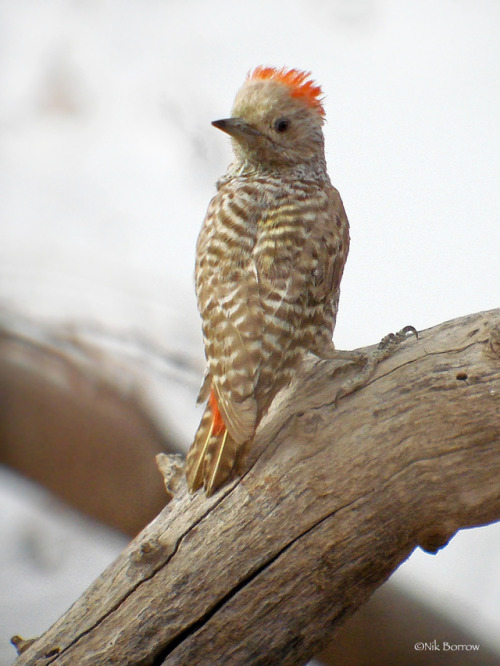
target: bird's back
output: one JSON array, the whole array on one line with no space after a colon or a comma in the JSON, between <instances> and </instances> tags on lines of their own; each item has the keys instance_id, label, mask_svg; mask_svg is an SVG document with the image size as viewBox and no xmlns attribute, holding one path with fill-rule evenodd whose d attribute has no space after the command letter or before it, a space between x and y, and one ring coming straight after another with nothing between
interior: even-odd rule
<instances>
[{"instance_id":1,"label":"bird's back","mask_svg":"<svg viewBox=\"0 0 500 666\"><path fill-rule=\"evenodd\" d=\"M289 174L239 176L222 180L217 193L211 203L198 241L196 283L210 373L223 392L233 393L233 400L242 402L251 395L257 400L257 419L277 392L288 383L301 356L307 351L313 352L331 343L338 302L339 287L349 243L347 219L338 193L325 178L306 177L293 171Z\"/></svg>"}]
</instances>

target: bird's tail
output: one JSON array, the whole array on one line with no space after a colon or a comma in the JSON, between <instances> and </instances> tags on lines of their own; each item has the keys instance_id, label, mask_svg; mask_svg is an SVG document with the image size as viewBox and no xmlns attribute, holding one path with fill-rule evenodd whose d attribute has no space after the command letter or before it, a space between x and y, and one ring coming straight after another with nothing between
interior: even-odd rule
<instances>
[{"instance_id":1,"label":"bird's tail","mask_svg":"<svg viewBox=\"0 0 500 666\"><path fill-rule=\"evenodd\" d=\"M204 485L207 495L210 495L227 481L232 474L236 464L239 446L230 435L224 423L218 407L213 388L210 393L210 397L193 442L187 455L185 471L188 485L190 492L194 492Z\"/></svg>"}]
</instances>

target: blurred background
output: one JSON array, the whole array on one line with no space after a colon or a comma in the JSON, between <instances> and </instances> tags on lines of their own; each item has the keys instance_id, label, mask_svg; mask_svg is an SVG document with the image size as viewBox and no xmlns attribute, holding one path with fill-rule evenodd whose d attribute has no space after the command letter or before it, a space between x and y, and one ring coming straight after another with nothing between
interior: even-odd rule
<instances>
[{"instance_id":1,"label":"blurred background","mask_svg":"<svg viewBox=\"0 0 500 666\"><path fill-rule=\"evenodd\" d=\"M167 500L153 462L156 451L186 451L200 415L194 405L204 366L199 319L194 296L193 271L196 238L215 183L230 161L230 141L209 122L229 115L234 95L249 70L260 63L310 70L325 92L327 157L331 179L342 195L351 225L351 251L344 276L335 343L346 350L369 344L409 323L421 330L459 316L499 306L500 284L500 39L500 4L495 0L260 0L249 3L191 0L49 0L0 0L0 461L0 525L3 547L0 552L0 665L11 664L16 653L8 641L13 634L34 637L49 627ZM487 653L500 658L500 525L461 532L435 557L416 551L381 590L377 618L397 607L400 619L414 611L444 621L443 641L453 633L481 645L484 665ZM405 663L417 663L412 641L392 616L382 636L405 654ZM431 619L414 641L433 641L437 620ZM359 655L353 663L375 664L381 648L368 645L366 663ZM347 650L366 641L366 628L349 640ZM473 655L453 656L472 664Z\"/></svg>"}]
</instances>

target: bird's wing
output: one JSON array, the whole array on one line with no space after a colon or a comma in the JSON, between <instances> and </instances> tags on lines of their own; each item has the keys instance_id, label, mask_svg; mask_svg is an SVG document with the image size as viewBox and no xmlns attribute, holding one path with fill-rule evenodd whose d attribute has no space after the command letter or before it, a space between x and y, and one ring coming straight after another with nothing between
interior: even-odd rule
<instances>
[{"instance_id":1,"label":"bird's wing","mask_svg":"<svg viewBox=\"0 0 500 666\"><path fill-rule=\"evenodd\" d=\"M304 247L304 254L314 257L314 265L308 285L308 298L310 302L321 302L326 304L339 289L344 267L349 249L349 227L347 218L340 195L336 189L330 186L325 191L328 203L326 209L318 211L318 221L313 227L307 243Z\"/></svg>"},{"instance_id":2,"label":"bird's wing","mask_svg":"<svg viewBox=\"0 0 500 666\"><path fill-rule=\"evenodd\" d=\"M245 220L245 237L235 235L236 220L230 228L232 218L226 209L229 205L223 197L215 197L209 209L199 238L197 251L196 288L199 308L202 318L205 351L213 387L223 420L230 434L237 443L248 441L254 434L257 418L257 405L254 394L261 361L260 344L263 316L259 295L255 266L251 256L251 250L254 243L251 219ZM250 217L248 209L245 213Z\"/></svg>"},{"instance_id":3,"label":"bird's wing","mask_svg":"<svg viewBox=\"0 0 500 666\"><path fill-rule=\"evenodd\" d=\"M348 221L339 195L335 188L329 186L322 189L313 189L306 199L278 207L270 214L264 231L260 234L254 253L257 269L261 301L264 313L263 336L267 333L279 338L276 345L277 353L270 349L268 353L271 368L280 362L286 364L288 351L293 364L295 349L314 351L325 344L332 345L331 341L338 302L340 282L349 246ZM269 361L265 358L263 374ZM262 374L261 382L266 381ZM267 381L273 381L271 375Z\"/></svg>"}]
</instances>

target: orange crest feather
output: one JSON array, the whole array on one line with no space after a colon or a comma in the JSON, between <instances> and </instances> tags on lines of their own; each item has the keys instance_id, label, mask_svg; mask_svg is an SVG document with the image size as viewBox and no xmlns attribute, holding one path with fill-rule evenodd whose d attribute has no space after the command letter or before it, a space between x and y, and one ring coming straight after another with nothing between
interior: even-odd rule
<instances>
[{"instance_id":1,"label":"orange crest feather","mask_svg":"<svg viewBox=\"0 0 500 666\"><path fill-rule=\"evenodd\" d=\"M309 106L317 110L324 117L325 113L322 103L322 91L320 86L315 84L310 78L311 73L306 71L301 71L296 69L276 68L263 66L259 66L252 72L250 72L247 78L261 80L271 80L285 84L290 88L290 93L292 97L300 99Z\"/></svg>"}]
</instances>

